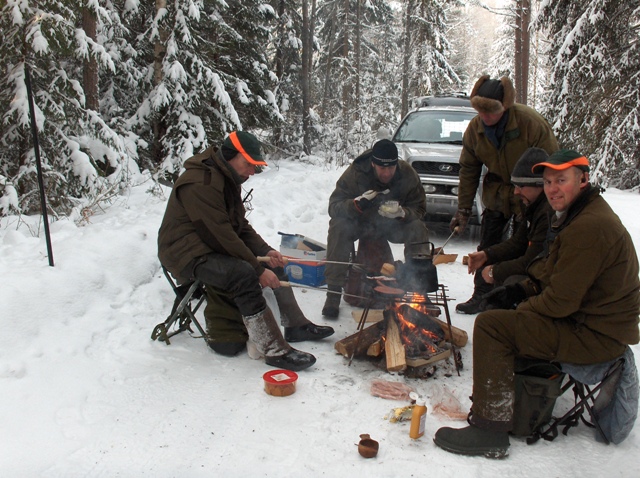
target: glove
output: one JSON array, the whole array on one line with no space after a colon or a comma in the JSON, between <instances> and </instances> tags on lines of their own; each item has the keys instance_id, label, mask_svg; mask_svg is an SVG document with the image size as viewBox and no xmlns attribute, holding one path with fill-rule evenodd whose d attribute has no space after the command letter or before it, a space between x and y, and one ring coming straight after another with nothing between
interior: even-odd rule
<instances>
[{"instance_id":1,"label":"glove","mask_svg":"<svg viewBox=\"0 0 640 478\"><path fill-rule=\"evenodd\" d=\"M515 309L518 304L526 298L526 294L524 288L519 284L512 284L510 285L497 287L482 296L482 299L486 301L489 309Z\"/></svg>"},{"instance_id":2,"label":"glove","mask_svg":"<svg viewBox=\"0 0 640 478\"><path fill-rule=\"evenodd\" d=\"M405 218L405 210L399 205L398 201L387 201L380 205L378 210L378 214L384 217L392 219L397 218Z\"/></svg>"},{"instance_id":3,"label":"glove","mask_svg":"<svg viewBox=\"0 0 640 478\"><path fill-rule=\"evenodd\" d=\"M361 195L355 198L354 201L356 207L360 212L364 212L365 210L369 209L374 206L374 199L380 194L386 194L390 191L388 189L381 192L373 190L369 190L365 192Z\"/></svg>"},{"instance_id":4,"label":"glove","mask_svg":"<svg viewBox=\"0 0 640 478\"><path fill-rule=\"evenodd\" d=\"M458 209L454 216L450 222L450 231L453 233L456 227L458 227L457 234L462 234L466 227L469 220L471 214L471 210L467 209Z\"/></svg>"}]
</instances>

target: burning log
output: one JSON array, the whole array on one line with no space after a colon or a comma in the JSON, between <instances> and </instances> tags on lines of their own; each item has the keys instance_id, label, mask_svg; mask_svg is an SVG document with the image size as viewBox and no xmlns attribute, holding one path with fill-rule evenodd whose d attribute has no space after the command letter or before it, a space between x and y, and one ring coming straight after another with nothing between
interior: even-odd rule
<instances>
[{"instance_id":1,"label":"burning log","mask_svg":"<svg viewBox=\"0 0 640 478\"><path fill-rule=\"evenodd\" d=\"M380 321L358 332L335 343L334 347L337 352L347 358L354 356L365 355L371 344L381 339L385 331L386 327L383 321ZM361 334L360 338L357 337Z\"/></svg>"},{"instance_id":2,"label":"burning log","mask_svg":"<svg viewBox=\"0 0 640 478\"><path fill-rule=\"evenodd\" d=\"M468 336L467 332L454 326L451 326L453 337L450 336L447 323L432 316L430 318L441 327L444 334L444 338L455 346L458 347L464 347L468 341ZM366 322L379 322L383 320L383 310L369 310ZM359 321L362 315L362 311L352 311L353 320Z\"/></svg>"}]
</instances>

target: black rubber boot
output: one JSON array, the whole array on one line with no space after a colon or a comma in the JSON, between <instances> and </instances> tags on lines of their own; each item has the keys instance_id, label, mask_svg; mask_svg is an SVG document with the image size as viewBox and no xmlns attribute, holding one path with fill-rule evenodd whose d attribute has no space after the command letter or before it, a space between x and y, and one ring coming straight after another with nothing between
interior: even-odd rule
<instances>
[{"instance_id":1,"label":"black rubber boot","mask_svg":"<svg viewBox=\"0 0 640 478\"><path fill-rule=\"evenodd\" d=\"M455 429L447 427L440 428L436 433L434 439L434 443L441 448L449 452L465 455L476 456L484 456L488 458L503 458L508 455L509 441L508 432L500 432L479 428L471 425L467 427L459 429Z\"/></svg>"},{"instance_id":2,"label":"black rubber boot","mask_svg":"<svg viewBox=\"0 0 640 478\"><path fill-rule=\"evenodd\" d=\"M296 327L285 327L284 332L284 337L287 342L296 342L320 340L334 334L334 328L327 326L321 326L311 323Z\"/></svg>"},{"instance_id":3,"label":"black rubber boot","mask_svg":"<svg viewBox=\"0 0 640 478\"><path fill-rule=\"evenodd\" d=\"M471 298L467 301L456 305L456 311L460 313L469 314L476 314L485 310L487 306L486 302L482 298L482 294L478 294L474 293Z\"/></svg>"},{"instance_id":4,"label":"black rubber boot","mask_svg":"<svg viewBox=\"0 0 640 478\"><path fill-rule=\"evenodd\" d=\"M487 305L486 301L482 299L484 295L492 290L494 286L485 282L481 274L481 269L480 269L474 273L474 290L471 298L467 302L461 303L456 305L456 311L465 314L476 314L487 309Z\"/></svg>"},{"instance_id":5,"label":"black rubber boot","mask_svg":"<svg viewBox=\"0 0 640 478\"><path fill-rule=\"evenodd\" d=\"M208 346L215 352L221 355L227 356L231 357L236 355L242 351L246 348L246 342L215 342L207 340Z\"/></svg>"},{"instance_id":6,"label":"black rubber boot","mask_svg":"<svg viewBox=\"0 0 640 478\"><path fill-rule=\"evenodd\" d=\"M341 299L342 287L333 285L328 285L328 289L327 296L324 306L322 310L322 315L329 318L337 318L339 314L339 307Z\"/></svg>"},{"instance_id":7,"label":"black rubber boot","mask_svg":"<svg viewBox=\"0 0 640 478\"><path fill-rule=\"evenodd\" d=\"M278 368L294 371L298 371L303 370L311 366L316 362L316 358L311 354L291 348L289 352L279 356L269 356L265 357L265 364Z\"/></svg>"}]
</instances>

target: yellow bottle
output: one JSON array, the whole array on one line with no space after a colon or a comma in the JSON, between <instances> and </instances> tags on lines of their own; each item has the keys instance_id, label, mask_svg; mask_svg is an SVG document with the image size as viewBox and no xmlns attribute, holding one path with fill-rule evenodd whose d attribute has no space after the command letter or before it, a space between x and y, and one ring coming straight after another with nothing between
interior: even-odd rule
<instances>
[{"instance_id":1,"label":"yellow bottle","mask_svg":"<svg viewBox=\"0 0 640 478\"><path fill-rule=\"evenodd\" d=\"M416 401L412 413L409 436L413 439L417 439L424 435L425 429L425 425L427 408L424 400L416 394L414 395L413 393L409 396Z\"/></svg>"}]
</instances>

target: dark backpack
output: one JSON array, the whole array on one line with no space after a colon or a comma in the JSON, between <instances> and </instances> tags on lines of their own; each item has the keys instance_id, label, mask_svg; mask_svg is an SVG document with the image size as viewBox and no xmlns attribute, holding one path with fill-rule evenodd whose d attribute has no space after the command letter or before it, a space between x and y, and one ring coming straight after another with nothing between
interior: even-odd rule
<instances>
[{"instance_id":1,"label":"dark backpack","mask_svg":"<svg viewBox=\"0 0 640 478\"><path fill-rule=\"evenodd\" d=\"M561 388L564 374L556 364L546 362L522 359L517 359L515 373L515 387L514 420L512 432L514 436L528 437L532 435L542 426L550 422L556 401L561 394Z\"/></svg>"}]
</instances>

